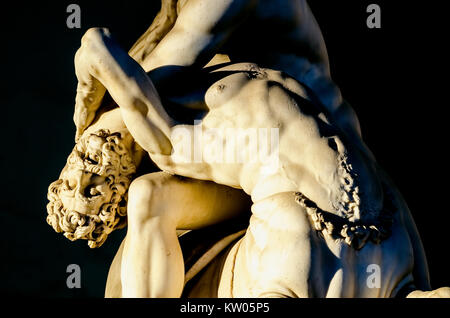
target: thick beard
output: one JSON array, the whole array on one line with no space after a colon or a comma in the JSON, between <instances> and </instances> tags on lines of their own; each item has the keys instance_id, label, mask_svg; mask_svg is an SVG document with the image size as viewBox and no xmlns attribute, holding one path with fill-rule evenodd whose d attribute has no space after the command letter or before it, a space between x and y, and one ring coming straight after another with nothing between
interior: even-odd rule
<instances>
[{"instance_id":1,"label":"thick beard","mask_svg":"<svg viewBox=\"0 0 450 318\"><path fill-rule=\"evenodd\" d=\"M49 186L48 196L49 202L47 205L47 222L55 231L59 233L63 232L65 237L72 241L80 239L86 239L90 248L95 248L99 247L104 243L108 236L113 230L123 228L126 224L126 203L126 192L123 197L116 191L114 191L111 201L102 205L99 210L99 214L90 215L82 214L76 211L69 211L65 209L59 196L59 190L63 180L57 180ZM113 189L116 187L113 185Z\"/></svg>"}]
</instances>

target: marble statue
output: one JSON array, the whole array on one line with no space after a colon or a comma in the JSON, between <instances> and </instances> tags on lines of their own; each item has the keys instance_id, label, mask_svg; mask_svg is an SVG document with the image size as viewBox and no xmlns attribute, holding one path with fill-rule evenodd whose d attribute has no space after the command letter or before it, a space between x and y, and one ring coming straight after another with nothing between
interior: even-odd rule
<instances>
[{"instance_id":1,"label":"marble statue","mask_svg":"<svg viewBox=\"0 0 450 318\"><path fill-rule=\"evenodd\" d=\"M323 36L305 0L163 0L161 9L150 27L128 53L119 46L107 29L96 28L86 31L75 57L75 68L78 81L74 118L76 126L76 143L58 180L49 186L48 224L71 240L86 239L92 248L101 246L112 231L127 226L127 234L110 268L105 297L450 297L449 287L431 291L425 254L414 221L401 195L362 140L357 117L330 77L329 64ZM373 285L368 280L370 266L379 266L379 276ZM151 161L158 169L145 169L142 162ZM263 159L258 157L261 148L270 148ZM260 37L268 29L270 36Z\"/></svg>"}]
</instances>

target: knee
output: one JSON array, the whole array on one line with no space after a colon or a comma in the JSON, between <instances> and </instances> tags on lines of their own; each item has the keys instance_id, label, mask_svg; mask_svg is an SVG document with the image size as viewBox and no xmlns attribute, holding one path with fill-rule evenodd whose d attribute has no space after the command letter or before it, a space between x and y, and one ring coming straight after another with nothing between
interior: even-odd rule
<instances>
[{"instance_id":1,"label":"knee","mask_svg":"<svg viewBox=\"0 0 450 318\"><path fill-rule=\"evenodd\" d=\"M128 222L131 224L142 224L153 218L160 217L164 217L165 199L166 185L168 184L168 180L164 178L159 178L159 176L143 176L134 180L130 185L128 192L128 202L127 206Z\"/></svg>"},{"instance_id":2,"label":"knee","mask_svg":"<svg viewBox=\"0 0 450 318\"><path fill-rule=\"evenodd\" d=\"M95 43L102 43L105 37L110 37L110 33L108 29L107 28L103 28L93 27L95 28L90 28L86 31L82 37L81 42L82 45L87 45Z\"/></svg>"},{"instance_id":3,"label":"knee","mask_svg":"<svg viewBox=\"0 0 450 318\"><path fill-rule=\"evenodd\" d=\"M111 40L111 35L108 29L104 28L91 28L86 31L81 40L81 45L75 56L75 60L82 61L85 63L88 58L93 59L91 67L94 68L93 71L97 71L94 66L102 62L104 63L106 58L109 57L107 48L110 44L106 43Z\"/></svg>"}]
</instances>

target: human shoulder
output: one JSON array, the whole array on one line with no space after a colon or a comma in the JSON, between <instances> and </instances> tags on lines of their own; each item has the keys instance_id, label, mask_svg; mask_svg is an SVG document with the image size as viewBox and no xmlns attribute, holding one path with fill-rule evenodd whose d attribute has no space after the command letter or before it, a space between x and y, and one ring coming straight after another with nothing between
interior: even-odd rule
<instances>
[{"instance_id":1,"label":"human shoulder","mask_svg":"<svg viewBox=\"0 0 450 318\"><path fill-rule=\"evenodd\" d=\"M247 16L251 11L255 9L259 0L223 0L219 1L201 0L189 0L182 8L177 19L176 28L189 29L195 30L199 32L215 33L234 28L235 23L239 20Z\"/></svg>"}]
</instances>

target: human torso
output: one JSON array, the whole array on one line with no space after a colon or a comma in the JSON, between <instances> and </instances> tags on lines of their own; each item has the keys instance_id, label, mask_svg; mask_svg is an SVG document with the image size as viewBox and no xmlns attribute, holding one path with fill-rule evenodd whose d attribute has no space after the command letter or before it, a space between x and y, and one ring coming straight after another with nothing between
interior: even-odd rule
<instances>
[{"instance_id":1,"label":"human torso","mask_svg":"<svg viewBox=\"0 0 450 318\"><path fill-rule=\"evenodd\" d=\"M249 10L248 17L245 22L238 26L228 41L226 41L222 49L225 53L229 54L232 60L241 59L254 62L262 66L263 61L270 61L270 58L283 55L295 55L306 58L312 63L324 63L328 68L328 58L325 43L318 25L306 1L302 0L259 0L256 6Z\"/></svg>"},{"instance_id":2,"label":"human torso","mask_svg":"<svg viewBox=\"0 0 450 318\"><path fill-rule=\"evenodd\" d=\"M383 194L378 180L373 162L348 142L342 132L333 125L333 119L298 82L281 72L260 68L254 64L240 63L219 68L212 73L216 81L205 91L204 100L209 110L194 127L202 140L195 145L200 146L204 156L199 160L176 164L169 167L163 163L167 158L153 158L160 167L174 173L200 179L207 179L230 186L240 188L252 196L254 202L281 192L293 191L302 193L324 210L341 214L352 212L357 217L360 209L376 214L380 208ZM215 151L218 144L223 145L218 157L204 157ZM247 143L235 143L240 134ZM229 156L230 149L235 149L235 153ZM267 156L273 150L273 157Z\"/></svg>"}]
</instances>

